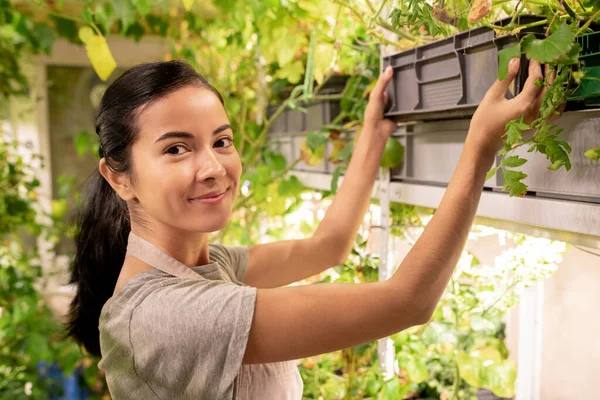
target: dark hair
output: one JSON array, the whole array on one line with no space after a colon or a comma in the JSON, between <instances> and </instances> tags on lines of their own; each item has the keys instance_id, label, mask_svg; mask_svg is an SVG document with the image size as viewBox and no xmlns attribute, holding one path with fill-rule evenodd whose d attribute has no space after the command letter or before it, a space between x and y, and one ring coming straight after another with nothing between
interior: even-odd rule
<instances>
[{"instance_id":1,"label":"dark hair","mask_svg":"<svg viewBox=\"0 0 600 400\"><path fill-rule=\"evenodd\" d=\"M100 356L99 329L99 319L102 307L112 295L125 258L128 236L131 229L131 221L127 205L118 195L96 169L85 186L83 202L78 218L78 231L75 239L76 250L70 283L77 285L77 292L71 303L67 332L91 354ZM166 95L186 86L197 86L211 90L223 104L222 95L189 65L180 61L141 64L128 70L108 87L101 101L96 123L96 132L99 137L100 156L104 157L109 168L118 172L131 174L131 148L137 135L137 118L143 108Z\"/></svg>"}]
</instances>

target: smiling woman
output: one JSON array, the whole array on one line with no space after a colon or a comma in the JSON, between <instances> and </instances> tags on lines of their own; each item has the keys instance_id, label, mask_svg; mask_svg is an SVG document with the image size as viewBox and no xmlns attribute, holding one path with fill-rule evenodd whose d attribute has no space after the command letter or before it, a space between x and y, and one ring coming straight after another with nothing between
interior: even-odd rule
<instances>
[{"instance_id":1,"label":"smiling woman","mask_svg":"<svg viewBox=\"0 0 600 400\"><path fill-rule=\"evenodd\" d=\"M396 125L383 117L386 87L392 76L391 68L382 73L370 96L362 131L343 182L333 202L315 233L310 238L243 247L229 247L208 243L208 234L226 227L239 186L242 166L233 142L233 133L220 94L190 67L180 61L139 65L122 75L105 91L96 123L102 158L89 183L76 242L77 249L72 278L78 289L71 307L69 333L100 359L113 399L301 399L303 383L293 360L358 345L428 321L445 288L465 244L485 180L507 122L524 114L534 113L540 90L533 82L541 73L539 65L531 64L530 79L519 96L509 101L503 96L518 70L518 60L510 68L507 79L495 83L474 117L461 158L443 200L424 233L390 280L363 284L325 284L284 287L342 263L348 256L367 207L386 142Z\"/></svg>"}]
</instances>

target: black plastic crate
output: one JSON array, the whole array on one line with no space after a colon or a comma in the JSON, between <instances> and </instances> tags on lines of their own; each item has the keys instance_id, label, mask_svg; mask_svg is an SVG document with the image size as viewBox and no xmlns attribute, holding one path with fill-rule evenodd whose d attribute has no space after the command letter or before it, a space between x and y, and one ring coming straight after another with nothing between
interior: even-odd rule
<instances>
[{"instance_id":1,"label":"black plastic crate","mask_svg":"<svg viewBox=\"0 0 600 400\"><path fill-rule=\"evenodd\" d=\"M340 100L327 100L325 101L318 101L305 104L300 101L298 103L299 106L307 109L307 112L297 110L287 109L281 113L271 126L270 133L296 133L314 130L318 130L324 125L331 123L341 112ZM323 85L319 91L318 95L329 95L341 93L345 87L349 77L347 76L334 76ZM278 109L279 105L273 105L268 108L267 113L269 117Z\"/></svg>"},{"instance_id":2,"label":"black plastic crate","mask_svg":"<svg viewBox=\"0 0 600 400\"><path fill-rule=\"evenodd\" d=\"M483 98L487 91L496 80L498 73L498 51L517 43L524 35L531 34L542 37L544 33L543 27L533 27L522 31L516 35L508 35L497 37L493 29L486 27L480 27L406 51L384 57L382 61L384 70L390 64L394 70L393 81L388 87L388 96L390 100L386 116L398 121L439 119L468 116L472 114ZM527 78L528 60L523 55L520 70L506 97L511 98L520 93ZM536 16L520 16L517 24L528 24L544 19ZM510 18L495 23L500 26L508 25Z\"/></svg>"}]
</instances>

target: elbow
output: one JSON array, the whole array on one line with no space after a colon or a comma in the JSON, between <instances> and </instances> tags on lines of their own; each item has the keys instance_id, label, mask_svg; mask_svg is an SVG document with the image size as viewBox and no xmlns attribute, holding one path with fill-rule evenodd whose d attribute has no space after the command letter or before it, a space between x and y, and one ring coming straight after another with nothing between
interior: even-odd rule
<instances>
[{"instance_id":1,"label":"elbow","mask_svg":"<svg viewBox=\"0 0 600 400\"><path fill-rule=\"evenodd\" d=\"M415 318L412 325L414 326L418 326L427 324L432 319L434 310L425 310L416 313Z\"/></svg>"}]
</instances>

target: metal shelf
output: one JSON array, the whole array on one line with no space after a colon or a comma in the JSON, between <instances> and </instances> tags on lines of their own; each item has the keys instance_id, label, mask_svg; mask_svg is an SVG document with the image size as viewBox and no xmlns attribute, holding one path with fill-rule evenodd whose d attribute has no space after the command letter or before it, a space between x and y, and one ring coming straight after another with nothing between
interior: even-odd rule
<instances>
[{"instance_id":1,"label":"metal shelf","mask_svg":"<svg viewBox=\"0 0 600 400\"><path fill-rule=\"evenodd\" d=\"M511 230L548 238L600 249L600 204L566 200L531 197L520 198L510 197L507 193L501 192L483 191L477 214L476 223L481 223L503 229ZM432 208L438 207L446 190L444 187L410 183L390 182L389 187L389 197L391 201ZM294 171L290 173L294 175L306 186L318 190L329 190L332 175L328 174L300 171ZM377 197L379 182L375 183L373 191L373 197ZM344 180L341 176L339 184Z\"/></svg>"}]
</instances>

